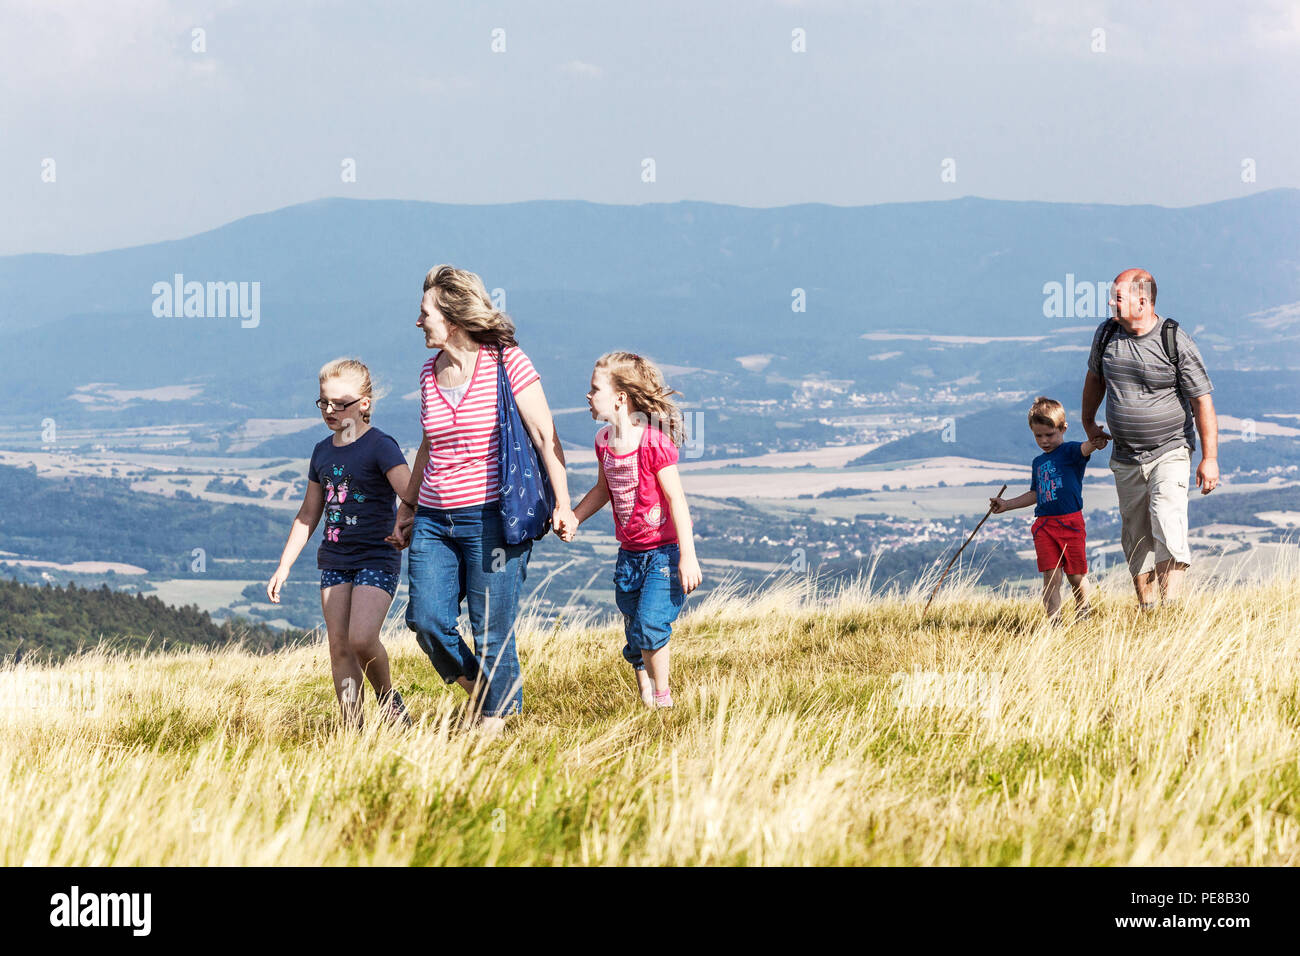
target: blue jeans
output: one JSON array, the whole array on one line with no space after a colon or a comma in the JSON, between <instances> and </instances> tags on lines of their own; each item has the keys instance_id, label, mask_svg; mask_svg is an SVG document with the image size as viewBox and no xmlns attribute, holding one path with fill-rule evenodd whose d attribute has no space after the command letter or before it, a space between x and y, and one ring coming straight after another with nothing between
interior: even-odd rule
<instances>
[{"instance_id":1,"label":"blue jeans","mask_svg":"<svg viewBox=\"0 0 1300 956\"><path fill-rule=\"evenodd\" d=\"M481 707L486 716L504 716L522 711L522 681L513 630L532 541L510 546L504 542L498 501L483 505L451 509L417 507L408 552L409 600L405 619L441 677L450 684L462 676L480 683ZM462 597L466 599L476 649L472 652L462 639L457 625Z\"/></svg>"},{"instance_id":2,"label":"blue jeans","mask_svg":"<svg viewBox=\"0 0 1300 956\"><path fill-rule=\"evenodd\" d=\"M616 604L624 616L626 643L622 653L626 660L637 670L645 669L641 651L659 649L668 643L671 635L671 626L680 613L685 597L679 574L680 549L678 543L672 542L644 552L619 549L614 576Z\"/></svg>"}]
</instances>

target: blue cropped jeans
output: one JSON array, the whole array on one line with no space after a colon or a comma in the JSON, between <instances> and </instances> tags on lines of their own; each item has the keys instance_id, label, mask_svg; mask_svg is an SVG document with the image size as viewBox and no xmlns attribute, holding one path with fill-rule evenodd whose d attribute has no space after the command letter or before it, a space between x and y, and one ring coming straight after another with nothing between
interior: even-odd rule
<instances>
[{"instance_id":1,"label":"blue cropped jeans","mask_svg":"<svg viewBox=\"0 0 1300 956\"><path fill-rule=\"evenodd\" d=\"M408 552L409 599L405 620L442 679L450 684L462 676L480 683L482 713L487 716L504 716L522 711L522 679L516 648L514 627L532 541L510 546L504 542L498 501L478 506L450 509L417 507ZM472 652L461 637L458 624L462 597L466 599L475 646Z\"/></svg>"}]
</instances>

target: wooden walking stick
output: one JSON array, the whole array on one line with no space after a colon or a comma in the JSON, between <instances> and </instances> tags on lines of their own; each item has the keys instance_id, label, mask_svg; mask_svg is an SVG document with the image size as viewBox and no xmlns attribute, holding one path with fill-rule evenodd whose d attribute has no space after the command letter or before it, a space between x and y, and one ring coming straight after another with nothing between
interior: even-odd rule
<instances>
[{"instance_id":1,"label":"wooden walking stick","mask_svg":"<svg viewBox=\"0 0 1300 956\"><path fill-rule=\"evenodd\" d=\"M922 611L922 619L928 609L949 570L992 512L992 505L956 553L948 563ZM1005 483L995 497L1000 498L1007 488Z\"/></svg>"}]
</instances>

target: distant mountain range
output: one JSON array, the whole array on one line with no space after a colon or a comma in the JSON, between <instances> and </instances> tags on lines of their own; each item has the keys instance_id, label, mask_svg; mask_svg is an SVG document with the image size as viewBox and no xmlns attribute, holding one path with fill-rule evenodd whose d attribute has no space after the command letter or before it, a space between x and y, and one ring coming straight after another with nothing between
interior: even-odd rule
<instances>
[{"instance_id":1,"label":"distant mountain range","mask_svg":"<svg viewBox=\"0 0 1300 956\"><path fill-rule=\"evenodd\" d=\"M506 304L557 408L580 406L594 357L611 348L637 349L670 366L670 380L690 399L710 395L778 397L809 379L849 382L854 390L880 390L951 380L1016 390L1073 377L1097 315L1048 315L1047 284L1105 282L1122 267L1140 263L1160 281L1158 308L1193 329L1218 368L1288 368L1300 361L1300 190L1273 190L1250 197L1188 208L992 201L977 198L859 207L808 205L758 209L693 202L622 207L561 200L482 206L326 199L247 218L187 239L81 256L23 255L0 258L0 359L11 416L104 427L314 414L315 372L327 359L348 353L367 360L394 402L414 390L426 352L415 326L422 277L430 266L447 261L481 273L490 288L505 289ZM257 325L234 318L159 314L157 287L178 277L187 282L244 284L225 290L235 298L257 286ZM1047 337L1039 342L966 343L929 339L863 339L880 331L926 336ZM97 382L132 391L191 385L171 402L113 397ZM806 311L791 311L795 290L803 290Z\"/></svg>"},{"instance_id":2,"label":"distant mountain range","mask_svg":"<svg viewBox=\"0 0 1300 956\"><path fill-rule=\"evenodd\" d=\"M1274 466L1300 466L1300 440L1291 435L1268 434L1268 425L1280 425L1289 433L1297 422L1289 417L1269 417L1271 412L1300 408L1300 378L1289 372L1243 372L1221 370L1212 375L1215 405L1221 415L1233 411L1235 419L1258 415L1254 432L1243 441L1243 428L1220 421L1220 464L1224 472L1264 471ZM851 467L955 455L998 462L1027 464L1040 453L1026 422L1030 400L1016 402L1000 403L967 415L955 416L938 429L930 429L884 444L850 462ZM1040 391L1064 403L1067 417L1066 441L1086 441L1079 409L1083 372L1076 377ZM1111 446L1090 456L1090 474L1107 475ZM1192 465L1200 462L1200 435ZM1097 417L1105 422L1105 404Z\"/></svg>"}]
</instances>

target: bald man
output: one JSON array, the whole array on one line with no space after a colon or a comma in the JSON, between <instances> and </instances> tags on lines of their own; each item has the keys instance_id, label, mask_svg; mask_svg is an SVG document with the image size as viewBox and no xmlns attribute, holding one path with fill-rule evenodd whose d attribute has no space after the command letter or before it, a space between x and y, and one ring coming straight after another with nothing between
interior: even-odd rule
<instances>
[{"instance_id":1,"label":"bald man","mask_svg":"<svg viewBox=\"0 0 1300 956\"><path fill-rule=\"evenodd\" d=\"M1113 438L1110 466L1116 481L1122 525L1122 546L1142 610L1153 610L1160 601L1176 601L1191 557L1188 542L1187 505L1191 452L1195 450L1194 420L1203 447L1195 481L1202 494L1209 494L1219 483L1217 419L1210 393L1213 388L1197 345L1181 326L1165 331L1165 320L1155 313L1156 282L1148 271L1128 268L1115 277L1110 301L1113 317L1098 327L1090 352L1082 399L1082 425L1090 440L1102 436ZM1107 402L1106 428L1094 420L1103 396Z\"/></svg>"}]
</instances>

